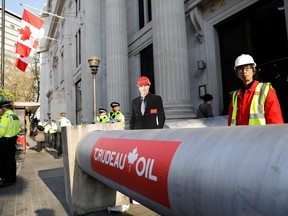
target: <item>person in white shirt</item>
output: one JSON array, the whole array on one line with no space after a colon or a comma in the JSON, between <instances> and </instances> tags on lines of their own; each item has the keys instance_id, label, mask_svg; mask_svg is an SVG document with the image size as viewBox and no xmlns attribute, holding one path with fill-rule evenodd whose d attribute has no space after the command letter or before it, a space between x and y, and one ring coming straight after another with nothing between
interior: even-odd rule
<instances>
[{"instance_id":1,"label":"person in white shirt","mask_svg":"<svg viewBox=\"0 0 288 216\"><path fill-rule=\"evenodd\" d=\"M66 113L65 112L61 112L60 115L59 123L60 129L60 144L58 150L58 157L62 156L63 152L62 143L61 128L64 127L70 126L72 125L70 120L66 117Z\"/></svg>"}]
</instances>

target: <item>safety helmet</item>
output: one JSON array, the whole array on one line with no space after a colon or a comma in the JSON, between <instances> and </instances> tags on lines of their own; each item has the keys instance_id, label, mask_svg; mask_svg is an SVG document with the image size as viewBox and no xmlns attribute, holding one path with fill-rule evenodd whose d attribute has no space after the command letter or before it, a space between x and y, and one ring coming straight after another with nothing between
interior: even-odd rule
<instances>
[{"instance_id":1,"label":"safety helmet","mask_svg":"<svg viewBox=\"0 0 288 216\"><path fill-rule=\"evenodd\" d=\"M247 54L243 54L239 56L238 56L236 60L235 59L235 64L234 69L236 72L236 68L239 66L244 65L251 64L255 67L256 67L256 63L255 63L253 58L251 58L253 57Z\"/></svg>"},{"instance_id":2,"label":"safety helmet","mask_svg":"<svg viewBox=\"0 0 288 216\"><path fill-rule=\"evenodd\" d=\"M41 122L38 123L39 126L43 126L43 123Z\"/></svg>"},{"instance_id":3,"label":"safety helmet","mask_svg":"<svg viewBox=\"0 0 288 216\"><path fill-rule=\"evenodd\" d=\"M137 86L148 85L152 84L151 83L149 79L145 76L143 76L139 78L137 84Z\"/></svg>"},{"instance_id":4,"label":"safety helmet","mask_svg":"<svg viewBox=\"0 0 288 216\"><path fill-rule=\"evenodd\" d=\"M13 100L13 94L7 92L3 89L0 89L0 106L10 105L10 104Z\"/></svg>"}]
</instances>

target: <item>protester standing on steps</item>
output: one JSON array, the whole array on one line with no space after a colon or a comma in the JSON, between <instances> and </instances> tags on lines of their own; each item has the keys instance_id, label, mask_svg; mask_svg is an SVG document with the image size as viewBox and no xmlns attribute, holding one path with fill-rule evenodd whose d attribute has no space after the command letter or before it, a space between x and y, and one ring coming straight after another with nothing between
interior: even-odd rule
<instances>
[{"instance_id":1,"label":"protester standing on steps","mask_svg":"<svg viewBox=\"0 0 288 216\"><path fill-rule=\"evenodd\" d=\"M270 83L262 83L254 79L254 75L256 75L256 64L251 56L247 54L242 54L235 60L235 64L234 69L236 71L236 75L242 82L242 88L233 92L232 97L230 104L229 109L228 125L232 126L243 125L255 125L278 124L283 124L282 114L279 102L277 97L276 92Z\"/></svg>"},{"instance_id":2,"label":"protester standing on steps","mask_svg":"<svg viewBox=\"0 0 288 216\"><path fill-rule=\"evenodd\" d=\"M1 88L0 93L0 117L1 115L0 122L0 187L4 187L13 185L17 182L16 175L16 161L15 156L16 152L17 136L20 130L20 120L18 116L12 111L13 103L12 101L13 95L7 92Z\"/></svg>"},{"instance_id":3,"label":"protester standing on steps","mask_svg":"<svg viewBox=\"0 0 288 216\"><path fill-rule=\"evenodd\" d=\"M159 129L164 127L165 119L165 114L162 100L161 96L149 93L151 82L147 77L143 76L138 79L137 85L140 93L140 96L132 100L132 113L130 123L130 129Z\"/></svg>"}]
</instances>

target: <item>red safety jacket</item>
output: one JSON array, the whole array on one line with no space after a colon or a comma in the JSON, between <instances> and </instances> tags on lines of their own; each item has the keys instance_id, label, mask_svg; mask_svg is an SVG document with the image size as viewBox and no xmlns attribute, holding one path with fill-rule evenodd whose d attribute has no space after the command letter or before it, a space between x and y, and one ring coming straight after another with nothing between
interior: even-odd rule
<instances>
[{"instance_id":1,"label":"red safety jacket","mask_svg":"<svg viewBox=\"0 0 288 216\"><path fill-rule=\"evenodd\" d=\"M251 104L255 91L256 88L259 82L258 81L254 81L254 82L250 88L245 91L244 96L243 93L243 89L240 89L240 90L237 95L238 96L237 105L237 110L236 125L249 125L250 108ZM266 101L264 109L265 111L266 124L282 124L284 123L280 106L275 90L272 88L270 88ZM231 123L232 113L233 109L232 104L232 100L230 103L229 110L228 124L230 127Z\"/></svg>"}]
</instances>

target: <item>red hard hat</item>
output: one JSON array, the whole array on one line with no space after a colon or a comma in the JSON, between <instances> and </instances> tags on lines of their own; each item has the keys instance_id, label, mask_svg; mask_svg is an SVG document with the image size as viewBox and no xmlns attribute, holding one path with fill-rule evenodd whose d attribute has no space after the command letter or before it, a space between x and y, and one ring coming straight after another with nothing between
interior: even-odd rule
<instances>
[{"instance_id":1,"label":"red hard hat","mask_svg":"<svg viewBox=\"0 0 288 216\"><path fill-rule=\"evenodd\" d=\"M151 84L149 79L145 76L143 76L139 78L137 84L139 86L146 85L150 85Z\"/></svg>"}]
</instances>

